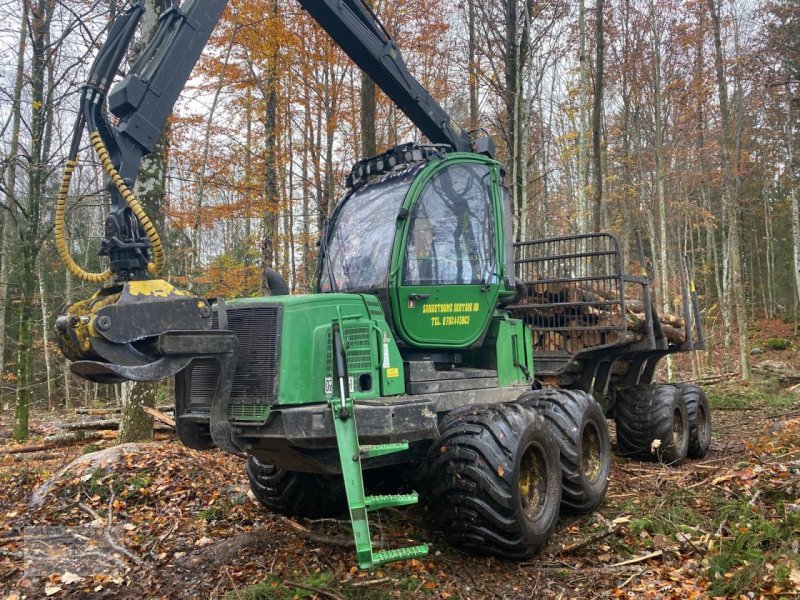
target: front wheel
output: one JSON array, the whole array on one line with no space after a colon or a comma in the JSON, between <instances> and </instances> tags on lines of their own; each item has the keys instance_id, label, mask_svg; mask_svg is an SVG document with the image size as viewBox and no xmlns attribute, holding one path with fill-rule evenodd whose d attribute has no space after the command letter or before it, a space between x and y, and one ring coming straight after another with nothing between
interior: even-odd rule
<instances>
[{"instance_id":1,"label":"front wheel","mask_svg":"<svg viewBox=\"0 0 800 600\"><path fill-rule=\"evenodd\" d=\"M448 543L474 554L495 555L518 560L529 558L550 540L558 519L561 496L561 473L558 447L548 430L544 419L533 411L516 404L471 407L445 419L440 428L442 437L431 448L429 478L431 488L428 503L433 522L443 529Z\"/></svg>"},{"instance_id":2,"label":"front wheel","mask_svg":"<svg viewBox=\"0 0 800 600\"><path fill-rule=\"evenodd\" d=\"M327 476L289 471L259 460L252 456L248 456L246 470L252 492L260 503L271 511L285 516L312 518L334 517L347 513L347 506L344 487L341 477Z\"/></svg>"},{"instance_id":3,"label":"front wheel","mask_svg":"<svg viewBox=\"0 0 800 600\"><path fill-rule=\"evenodd\" d=\"M611 445L607 422L602 409L593 397L582 391L546 389L526 393L517 401L521 404L533 408L545 419L554 438L559 445L562 475L562 497L561 506L566 512L579 513L589 513L597 509L603 502L607 491L611 460Z\"/></svg>"}]
</instances>

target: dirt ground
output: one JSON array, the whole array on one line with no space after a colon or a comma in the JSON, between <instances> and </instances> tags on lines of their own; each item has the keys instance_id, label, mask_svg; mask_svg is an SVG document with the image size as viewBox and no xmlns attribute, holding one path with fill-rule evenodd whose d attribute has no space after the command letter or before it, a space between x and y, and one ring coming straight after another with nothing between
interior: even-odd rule
<instances>
[{"instance_id":1,"label":"dirt ground","mask_svg":"<svg viewBox=\"0 0 800 600\"><path fill-rule=\"evenodd\" d=\"M375 513L373 532L377 543L394 547L420 541L431 543L431 556L366 572L355 568L346 522L292 520L271 514L251 499L242 459L216 451L203 453L188 450L172 439L119 449L109 464L74 468L32 505L34 490L77 457L111 446L111 441L30 454L0 455L0 592L7 598L224 598L228 600L274 598L467 598L796 598L800 596L800 398L772 380L746 387L731 382L709 388L715 429L711 450L705 458L672 468L615 457L607 500L597 513L580 517L562 516L551 544L531 560L521 563L468 556L448 546L427 526L423 507ZM43 434L57 416L49 415L34 424L34 434Z\"/></svg>"}]
</instances>

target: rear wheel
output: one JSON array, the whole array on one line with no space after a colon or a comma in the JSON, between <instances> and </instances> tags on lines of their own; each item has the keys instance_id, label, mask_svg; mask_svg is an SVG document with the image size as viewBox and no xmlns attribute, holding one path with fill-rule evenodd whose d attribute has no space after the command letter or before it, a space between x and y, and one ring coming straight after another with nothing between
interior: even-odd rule
<instances>
[{"instance_id":1,"label":"rear wheel","mask_svg":"<svg viewBox=\"0 0 800 600\"><path fill-rule=\"evenodd\" d=\"M471 407L447 418L441 425L441 437L431 450L429 475L430 489L428 505L434 523L443 529L449 543L471 553L483 555L496 555L514 559L527 559L548 542L557 522L561 496L559 452L543 418L531 409L515 404Z\"/></svg>"},{"instance_id":2,"label":"rear wheel","mask_svg":"<svg viewBox=\"0 0 800 600\"><path fill-rule=\"evenodd\" d=\"M686 406L681 393L676 387L669 385L638 385L621 390L614 408L614 417L617 429L617 448L621 455L646 459L656 459L665 464L675 464L686 458L689 444L689 420Z\"/></svg>"},{"instance_id":3,"label":"rear wheel","mask_svg":"<svg viewBox=\"0 0 800 600\"><path fill-rule=\"evenodd\" d=\"M686 405L689 423L689 436L688 457L694 459L703 458L706 454L711 444L712 424L710 407L703 389L697 384L681 384L676 386L679 390Z\"/></svg>"},{"instance_id":4,"label":"rear wheel","mask_svg":"<svg viewBox=\"0 0 800 600\"><path fill-rule=\"evenodd\" d=\"M321 518L337 516L348 512L343 482L341 476L326 476L285 470L268 463L261 462L253 456L248 456L246 469L251 489L259 502L273 512L292 517Z\"/></svg>"},{"instance_id":5,"label":"rear wheel","mask_svg":"<svg viewBox=\"0 0 800 600\"><path fill-rule=\"evenodd\" d=\"M589 394L580 391L547 389L530 392L522 396L517 402L534 409L545 418L550 430L559 446L562 475L562 509L575 513L588 513L598 508L604 500L608 485L611 457L611 448L607 422L601 407Z\"/></svg>"}]
</instances>

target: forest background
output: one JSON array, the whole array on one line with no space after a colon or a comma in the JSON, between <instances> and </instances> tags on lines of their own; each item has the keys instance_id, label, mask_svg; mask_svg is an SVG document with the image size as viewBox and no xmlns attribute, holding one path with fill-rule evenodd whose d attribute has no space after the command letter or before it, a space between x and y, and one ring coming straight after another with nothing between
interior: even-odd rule
<instances>
[{"instance_id":1,"label":"forest background","mask_svg":"<svg viewBox=\"0 0 800 600\"><path fill-rule=\"evenodd\" d=\"M692 257L709 345L708 351L678 365L677 379L726 371L748 380L751 326L775 318L797 324L800 283L800 143L800 2L796 0L542 0L374 0L374 8L402 50L411 71L465 129L485 128L496 140L512 197L515 240L606 230L619 236L626 270L640 272L635 233L641 232L662 311L680 313L680 266L685 255ZM167 242L169 280L210 296L236 297L262 294L265 267L280 270L294 294L308 291L313 278L317 239L328 215L343 192L346 176L355 160L420 137L414 127L291 0L232 0L154 153L144 164L137 193ZM72 376L53 339L53 321L66 304L95 291L69 276L60 264L52 238L55 203L81 86L111 19L127 4L118 0L0 0L0 411L15 410L15 438L27 438L28 412L139 397L144 404L170 398L169 386L132 388L89 384ZM72 252L82 267L96 271L102 264L97 255L107 201L101 169L86 147L70 191L69 228ZM144 0L154 16L171 4L168 0ZM140 48L155 23L144 22Z\"/></svg>"}]
</instances>

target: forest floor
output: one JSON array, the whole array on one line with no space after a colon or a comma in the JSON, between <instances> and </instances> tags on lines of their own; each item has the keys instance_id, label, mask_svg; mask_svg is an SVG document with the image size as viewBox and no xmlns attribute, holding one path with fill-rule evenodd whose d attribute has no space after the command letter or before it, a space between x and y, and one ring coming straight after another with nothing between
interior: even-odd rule
<instances>
[{"instance_id":1,"label":"forest floor","mask_svg":"<svg viewBox=\"0 0 800 600\"><path fill-rule=\"evenodd\" d=\"M42 495L41 485L77 457L111 446L111 440L46 452L0 456L0 598L223 598L227 600L294 599L467 598L796 598L800 596L800 396L770 379L746 385L729 382L709 387L715 432L708 456L673 468L615 457L606 501L597 513L580 517L562 516L551 544L525 563L468 556L448 546L426 526L424 507L380 512L373 521L375 538L393 547L425 540L431 544L430 557L386 566L372 573L354 568L354 553L344 545L350 534L347 522L290 520L267 512L251 498L242 459L216 451L203 453L185 449L175 439L118 448L105 464L73 468ZM54 416L46 415L32 427L35 435L46 433ZM0 440L8 433L6 422L0 430Z\"/></svg>"}]
</instances>

